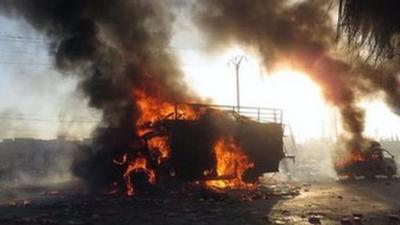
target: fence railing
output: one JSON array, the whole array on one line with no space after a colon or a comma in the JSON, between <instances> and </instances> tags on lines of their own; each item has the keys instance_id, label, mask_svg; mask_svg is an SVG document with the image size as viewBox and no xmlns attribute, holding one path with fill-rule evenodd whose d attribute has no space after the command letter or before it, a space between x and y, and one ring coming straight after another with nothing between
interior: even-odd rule
<instances>
[{"instance_id":1,"label":"fence railing","mask_svg":"<svg viewBox=\"0 0 400 225\"><path fill-rule=\"evenodd\" d=\"M215 109L225 111L234 115L247 117L248 118L257 121L261 123L274 123L283 124L283 109L273 108L255 107L241 106L238 110L237 106L220 105L206 104L181 103L175 104L175 113L176 115L180 108L184 106L188 106L194 109L198 109L207 108Z\"/></svg>"}]
</instances>

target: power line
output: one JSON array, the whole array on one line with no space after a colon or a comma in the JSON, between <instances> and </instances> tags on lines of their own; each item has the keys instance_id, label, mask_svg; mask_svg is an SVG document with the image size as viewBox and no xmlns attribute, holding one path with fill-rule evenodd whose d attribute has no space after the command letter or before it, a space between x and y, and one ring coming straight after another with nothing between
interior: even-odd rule
<instances>
[{"instance_id":1,"label":"power line","mask_svg":"<svg viewBox=\"0 0 400 225\"><path fill-rule=\"evenodd\" d=\"M26 43L43 44L49 44L54 42L48 39L43 39L28 37L19 36L9 35L0 35L0 41L5 42L21 42Z\"/></svg>"},{"instance_id":2,"label":"power line","mask_svg":"<svg viewBox=\"0 0 400 225\"><path fill-rule=\"evenodd\" d=\"M17 35L1 34L0 33L0 38L18 39L27 40L33 40L44 41L51 42L51 40L46 38L28 37L30 36Z\"/></svg>"},{"instance_id":3,"label":"power line","mask_svg":"<svg viewBox=\"0 0 400 225\"><path fill-rule=\"evenodd\" d=\"M45 43L49 44L55 42L49 39L41 39L37 38L29 37L18 35L0 35L0 41L11 41L20 42L39 43ZM202 46L179 46L171 45L173 46L166 47L166 49L181 50L195 50L206 49L206 47Z\"/></svg>"},{"instance_id":4,"label":"power line","mask_svg":"<svg viewBox=\"0 0 400 225\"><path fill-rule=\"evenodd\" d=\"M49 44L52 42L40 41L28 40L24 40L12 39L0 38L0 41L3 42L18 42L28 44Z\"/></svg>"},{"instance_id":5,"label":"power line","mask_svg":"<svg viewBox=\"0 0 400 225\"><path fill-rule=\"evenodd\" d=\"M12 133L20 133L33 134L44 133L48 134L52 134L57 132L57 130L50 130L36 129L28 128L29 130L21 128L12 128L6 129L4 128L0 128L0 133L7 133L5 132Z\"/></svg>"},{"instance_id":6,"label":"power line","mask_svg":"<svg viewBox=\"0 0 400 225\"><path fill-rule=\"evenodd\" d=\"M42 62L18 62L4 61L0 61L0 64L5 65L20 65L37 66L51 66L54 64Z\"/></svg>"},{"instance_id":7,"label":"power line","mask_svg":"<svg viewBox=\"0 0 400 225\"><path fill-rule=\"evenodd\" d=\"M27 55L31 56L33 55L37 57L38 56L42 56L47 58L51 56L50 55L48 52L38 51L11 51L7 49L2 49L0 53L0 56L14 56Z\"/></svg>"},{"instance_id":8,"label":"power line","mask_svg":"<svg viewBox=\"0 0 400 225\"><path fill-rule=\"evenodd\" d=\"M36 66L34 65L43 66L53 66L53 64L45 62L20 62L4 61L0 61L0 64L7 65L29 65ZM216 65L222 65L224 64L216 63L210 63L204 62L206 63L182 63L177 65L186 66L199 66Z\"/></svg>"},{"instance_id":9,"label":"power line","mask_svg":"<svg viewBox=\"0 0 400 225\"><path fill-rule=\"evenodd\" d=\"M41 122L54 122L73 123L98 123L99 121L92 120L88 119L72 120L63 120L51 118L26 118L16 117L0 116L0 120L17 121L22 121Z\"/></svg>"},{"instance_id":10,"label":"power line","mask_svg":"<svg viewBox=\"0 0 400 225\"><path fill-rule=\"evenodd\" d=\"M41 39L19 35L0 35L0 41L15 42L37 43L44 44L48 44L52 43L52 41L48 39ZM22 62L4 61L0 61L0 65L15 65L36 66L50 66L54 65L52 63L44 62ZM205 49L205 47L203 46L171 46L166 48L167 49L178 50L198 50ZM217 63L182 63L181 66L195 66L216 65L220 65ZM31 53L26 53L29 54L36 55L39 53L35 52L29 52ZM46 54L46 56L48 56L48 52L46 52L43 56ZM8 53L13 53L10 51L8 51ZM15 54L19 54L21 53L17 53Z\"/></svg>"}]
</instances>

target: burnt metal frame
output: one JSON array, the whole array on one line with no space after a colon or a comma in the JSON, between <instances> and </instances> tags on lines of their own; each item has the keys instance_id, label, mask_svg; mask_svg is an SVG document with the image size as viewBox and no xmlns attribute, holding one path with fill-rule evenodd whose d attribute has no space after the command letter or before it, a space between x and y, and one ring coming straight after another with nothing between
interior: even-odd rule
<instances>
[{"instance_id":1,"label":"burnt metal frame","mask_svg":"<svg viewBox=\"0 0 400 225\"><path fill-rule=\"evenodd\" d=\"M201 108L212 108L224 111L230 113L234 116L243 116L251 119L260 123L274 123L279 124L285 130L288 126L294 147L294 151L290 154L284 149L285 158L289 158L290 159L295 160L296 156L295 157L297 149L295 142L293 138L293 133L290 126L286 124L283 124L283 109L275 108L256 107L244 106L240 106L240 111L236 106L222 105L209 104L189 103L176 103L174 107L175 107L174 112L176 120L179 120L179 106L183 106L183 105L196 107Z\"/></svg>"},{"instance_id":2,"label":"burnt metal frame","mask_svg":"<svg viewBox=\"0 0 400 225\"><path fill-rule=\"evenodd\" d=\"M255 121L259 123L274 123L279 124L284 129L283 118L283 109L275 108L256 107L246 106L240 106L240 110L237 106L223 105L210 104L190 103L174 103L174 110L173 115L169 114L176 120L184 120L179 113L180 107L185 106L189 106L194 109L199 108L199 109L203 108L207 108L221 110L225 112L229 113L236 117L242 116L250 119ZM229 175L215 176L217 175L207 176L203 177L202 181L213 180L228 180L236 178L238 174L227 174ZM286 157L293 158L295 156L287 156L285 152Z\"/></svg>"}]
</instances>

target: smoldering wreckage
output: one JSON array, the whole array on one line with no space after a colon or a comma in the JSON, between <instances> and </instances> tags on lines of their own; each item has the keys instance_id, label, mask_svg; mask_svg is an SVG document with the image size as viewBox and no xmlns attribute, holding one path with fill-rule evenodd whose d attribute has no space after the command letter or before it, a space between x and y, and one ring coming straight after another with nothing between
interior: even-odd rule
<instances>
[{"instance_id":1,"label":"smoldering wreckage","mask_svg":"<svg viewBox=\"0 0 400 225\"><path fill-rule=\"evenodd\" d=\"M185 83L176 57L169 49L176 15L174 9L187 5L180 1L132 1L118 0L114 1L60 0L55 1L3 0L0 4L0 13L8 17L22 19L52 40L51 53L54 57L55 67L63 74L79 77L81 90L88 97L89 105L102 111L102 120L93 135L93 143L83 146L76 156L72 168L74 175L82 179L91 193L107 193L133 195L139 193L158 192L153 188L161 188L179 182L213 188L256 189L258 178L265 172L277 172L281 159L292 156L283 151L283 141L284 127L282 110L251 107L217 106L205 103L190 90ZM395 64L372 65L368 60L341 53L336 50L338 36L334 23L327 14L332 7L332 1L309 0L296 2L285 0L256 0L251 2L236 0L194 1L190 10L193 22L206 37L210 47L220 48L232 43L236 43L260 56L266 69L271 70L284 61L309 75L311 79L320 85L326 101L338 108L343 122L345 150L338 158L335 167L339 174L356 176L361 175L369 176L379 174L393 176L397 170L393 161L382 155L386 151L380 146L364 138L364 110L357 106L357 101L363 97L382 92L387 103L395 113L399 113L400 92ZM343 1L339 1L339 12L343 13ZM369 143L372 147L364 148Z\"/></svg>"}]
</instances>

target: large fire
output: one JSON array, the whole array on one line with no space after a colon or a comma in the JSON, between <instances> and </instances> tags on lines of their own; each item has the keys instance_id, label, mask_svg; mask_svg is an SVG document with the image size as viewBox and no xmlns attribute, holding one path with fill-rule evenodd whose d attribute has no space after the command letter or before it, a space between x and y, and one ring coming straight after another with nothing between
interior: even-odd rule
<instances>
[{"instance_id":1,"label":"large fire","mask_svg":"<svg viewBox=\"0 0 400 225\"><path fill-rule=\"evenodd\" d=\"M135 189L134 185L132 181L132 177L131 176L136 172L145 172L148 177L148 182L152 184L156 184L156 176L154 170L150 169L149 168L148 163L146 158L142 156L139 156L131 162L130 163L127 168L123 176L126 184L127 191L127 195L131 196L135 194Z\"/></svg>"},{"instance_id":2,"label":"large fire","mask_svg":"<svg viewBox=\"0 0 400 225\"><path fill-rule=\"evenodd\" d=\"M136 124L138 135L141 136L147 132L151 130L151 125L156 122L162 119L172 118L176 118L190 120L197 119L199 115L191 108L186 105L182 105L178 108L175 104L164 101L158 98L149 96L143 91L137 89L133 93L133 99L135 99L137 105L138 105L141 115Z\"/></svg>"},{"instance_id":3,"label":"large fire","mask_svg":"<svg viewBox=\"0 0 400 225\"><path fill-rule=\"evenodd\" d=\"M169 138L168 131L164 130L157 125L159 121L168 120L196 120L201 116L201 112L196 111L188 105L179 105L163 101L160 99L148 96L144 91L134 90L133 96L139 108L140 116L136 123L136 129L137 135L142 141L145 149L148 149L151 155L156 157L156 163L159 165L166 160L168 160L171 154L171 150L169 146ZM215 180L206 181L205 184L210 187L223 188L233 188L250 187L242 180L242 176L246 170L254 166L235 141L233 137L221 137L216 143L213 150L216 158L216 171L205 171L204 176L213 175ZM134 195L135 191L134 178L135 173L141 172L147 175L149 184L155 184L157 179L156 170L150 162L150 156L145 154L128 153L113 160L114 164L125 167L123 178L125 185L126 194L130 196ZM117 189L114 186L113 190ZM114 193L114 190L109 193Z\"/></svg>"},{"instance_id":4,"label":"large fire","mask_svg":"<svg viewBox=\"0 0 400 225\"><path fill-rule=\"evenodd\" d=\"M208 181L206 184L212 187L222 188L233 187L248 187L252 184L247 184L242 180L242 176L246 170L254 166L240 148L234 141L233 136L228 138L221 138L216 144L214 148L215 153L217 161L217 175L222 179Z\"/></svg>"},{"instance_id":5,"label":"large fire","mask_svg":"<svg viewBox=\"0 0 400 225\"><path fill-rule=\"evenodd\" d=\"M170 150L168 144L168 137L154 137L148 141L148 146L151 151L158 151L160 154L157 161L159 165L163 159L164 160L168 158L170 154Z\"/></svg>"}]
</instances>

